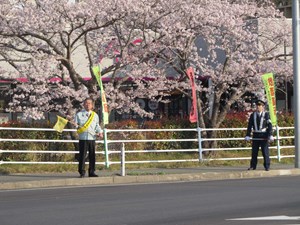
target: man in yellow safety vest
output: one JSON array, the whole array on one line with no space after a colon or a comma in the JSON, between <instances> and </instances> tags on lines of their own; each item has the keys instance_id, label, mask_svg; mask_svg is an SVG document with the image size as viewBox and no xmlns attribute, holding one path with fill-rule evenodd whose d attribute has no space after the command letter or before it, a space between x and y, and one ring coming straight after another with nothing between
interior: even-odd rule
<instances>
[{"instance_id":1,"label":"man in yellow safety vest","mask_svg":"<svg viewBox=\"0 0 300 225\"><path fill-rule=\"evenodd\" d=\"M77 113L75 117L75 122L77 125L77 132L79 135L79 160L78 171L82 179L85 175L85 160L87 152L89 152L89 168L88 173L89 177L99 177L95 173L95 164L96 160L95 153L95 141L97 136L103 139L103 132L99 124L99 117L96 112L93 111L94 107L94 102L92 98L88 98L83 102L84 109Z\"/></svg>"}]
</instances>

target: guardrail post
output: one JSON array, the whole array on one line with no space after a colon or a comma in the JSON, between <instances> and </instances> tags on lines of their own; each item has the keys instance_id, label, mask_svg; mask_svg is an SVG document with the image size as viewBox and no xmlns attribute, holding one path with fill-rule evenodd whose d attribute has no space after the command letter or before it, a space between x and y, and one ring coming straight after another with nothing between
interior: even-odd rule
<instances>
[{"instance_id":1,"label":"guardrail post","mask_svg":"<svg viewBox=\"0 0 300 225\"><path fill-rule=\"evenodd\" d=\"M125 145L126 144L122 143L121 154L121 176L126 176L125 167Z\"/></svg>"},{"instance_id":2,"label":"guardrail post","mask_svg":"<svg viewBox=\"0 0 300 225\"><path fill-rule=\"evenodd\" d=\"M201 132L201 128L199 127L197 127L198 137L198 146L199 158L199 162L201 162L203 160L202 155L202 141Z\"/></svg>"},{"instance_id":3,"label":"guardrail post","mask_svg":"<svg viewBox=\"0 0 300 225\"><path fill-rule=\"evenodd\" d=\"M104 145L105 157L105 164L106 168L109 168L109 164L108 149L107 134L107 130L105 127L103 130Z\"/></svg>"},{"instance_id":4,"label":"guardrail post","mask_svg":"<svg viewBox=\"0 0 300 225\"><path fill-rule=\"evenodd\" d=\"M276 135L277 149L277 157L279 162L281 161L281 157L280 142L280 137L279 130L280 130L278 125L276 125Z\"/></svg>"}]
</instances>

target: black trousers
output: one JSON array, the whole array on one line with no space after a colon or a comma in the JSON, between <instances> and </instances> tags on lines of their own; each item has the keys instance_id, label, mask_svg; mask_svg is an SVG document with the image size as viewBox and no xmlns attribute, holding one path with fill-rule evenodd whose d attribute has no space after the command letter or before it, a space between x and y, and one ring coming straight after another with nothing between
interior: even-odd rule
<instances>
[{"instance_id":1,"label":"black trousers","mask_svg":"<svg viewBox=\"0 0 300 225\"><path fill-rule=\"evenodd\" d=\"M89 153L89 174L94 174L95 170L95 140L79 140L79 159L78 172L82 175L86 174L85 173L85 161L87 153L88 151Z\"/></svg>"},{"instance_id":2,"label":"black trousers","mask_svg":"<svg viewBox=\"0 0 300 225\"><path fill-rule=\"evenodd\" d=\"M269 150L269 145L268 140L254 140L252 143L252 156L250 164L250 168L251 167L255 169L256 169L257 164L257 160L259 149L259 147L261 147L262 153L264 160L264 164L263 164L265 169L269 169L270 165Z\"/></svg>"}]
</instances>

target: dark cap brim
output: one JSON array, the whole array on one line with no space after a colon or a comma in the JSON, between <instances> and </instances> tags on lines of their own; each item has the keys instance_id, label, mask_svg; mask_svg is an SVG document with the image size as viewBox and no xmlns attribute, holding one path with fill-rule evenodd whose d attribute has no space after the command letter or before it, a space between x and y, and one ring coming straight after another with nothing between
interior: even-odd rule
<instances>
[{"instance_id":1,"label":"dark cap brim","mask_svg":"<svg viewBox=\"0 0 300 225\"><path fill-rule=\"evenodd\" d=\"M256 105L265 105L265 102L261 100L257 100L259 101L256 101Z\"/></svg>"}]
</instances>

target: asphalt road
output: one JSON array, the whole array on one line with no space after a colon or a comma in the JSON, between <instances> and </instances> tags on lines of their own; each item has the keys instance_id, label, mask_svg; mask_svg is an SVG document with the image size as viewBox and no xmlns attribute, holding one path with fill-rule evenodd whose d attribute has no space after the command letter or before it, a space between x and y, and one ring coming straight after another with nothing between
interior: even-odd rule
<instances>
[{"instance_id":1,"label":"asphalt road","mask_svg":"<svg viewBox=\"0 0 300 225\"><path fill-rule=\"evenodd\" d=\"M300 224L300 176L289 176L283 177L235 180L188 182L156 184L122 185L60 188L28 190L0 191L0 220L1 225L93 225L182 225L219 225L239 225L278 224L283 225Z\"/></svg>"}]
</instances>

